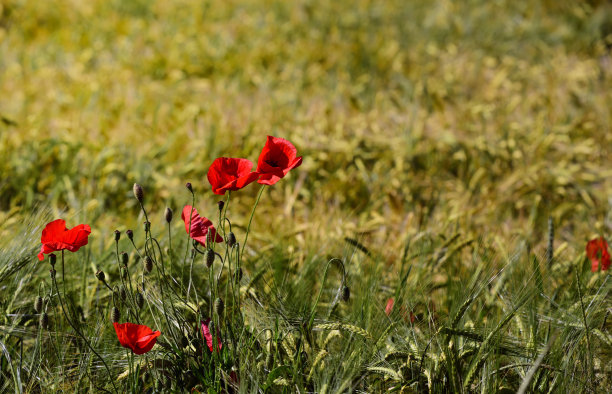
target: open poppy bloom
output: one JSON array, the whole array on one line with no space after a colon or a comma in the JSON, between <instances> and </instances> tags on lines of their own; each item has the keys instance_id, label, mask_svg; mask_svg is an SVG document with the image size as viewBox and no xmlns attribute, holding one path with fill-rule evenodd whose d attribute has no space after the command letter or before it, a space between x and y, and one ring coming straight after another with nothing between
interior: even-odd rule
<instances>
[{"instance_id":1,"label":"open poppy bloom","mask_svg":"<svg viewBox=\"0 0 612 394\"><path fill-rule=\"evenodd\" d=\"M213 194L222 195L228 190L238 190L257 180L259 173L251 171L254 164L249 159L220 157L214 160L207 173L207 177L212 187Z\"/></svg>"},{"instance_id":2,"label":"open poppy bloom","mask_svg":"<svg viewBox=\"0 0 612 394\"><path fill-rule=\"evenodd\" d=\"M186 205L183 210L181 217L185 224L185 228L190 237L198 242L205 247L207 246L208 233L210 230L210 240L218 243L223 241L223 239L216 231L210 220L199 215L196 209L189 205Z\"/></svg>"},{"instance_id":3,"label":"open poppy bloom","mask_svg":"<svg viewBox=\"0 0 612 394\"><path fill-rule=\"evenodd\" d=\"M606 270L610 267L611 259L608 249L608 245L606 241L603 237L600 237L595 239L588 241L586 248L586 253L592 264L591 267L592 272L597 272L601 262L601 267L602 271Z\"/></svg>"},{"instance_id":4,"label":"open poppy bloom","mask_svg":"<svg viewBox=\"0 0 612 394\"><path fill-rule=\"evenodd\" d=\"M120 343L123 347L131 349L136 354L140 355L149 352L155 344L161 333L158 331L152 331L148 326L131 323L124 323L122 324L114 322L113 325Z\"/></svg>"},{"instance_id":5,"label":"open poppy bloom","mask_svg":"<svg viewBox=\"0 0 612 394\"><path fill-rule=\"evenodd\" d=\"M67 250L74 252L78 251L80 247L85 246L88 242L88 237L91 232L90 226L86 224L81 224L69 230L67 229L65 221L62 219L57 219L47 224L42 232L41 241L42 244L41 251L38 255L38 257L41 262L44 258L44 254L48 254L56 251Z\"/></svg>"},{"instance_id":6,"label":"open poppy bloom","mask_svg":"<svg viewBox=\"0 0 612 394\"><path fill-rule=\"evenodd\" d=\"M213 349L213 337L210 331L210 329L211 319L209 318L204 321L201 321L201 327L202 333L205 339L209 349L212 353ZM222 343L220 337L218 329L217 332L217 350L220 351L222 347Z\"/></svg>"},{"instance_id":7,"label":"open poppy bloom","mask_svg":"<svg viewBox=\"0 0 612 394\"><path fill-rule=\"evenodd\" d=\"M257 172L261 173L258 182L259 184L273 185L286 175L290 170L299 166L302 164L302 157L297 157L297 151L293 144L282 138L268 136L266 143L258 159Z\"/></svg>"}]
</instances>

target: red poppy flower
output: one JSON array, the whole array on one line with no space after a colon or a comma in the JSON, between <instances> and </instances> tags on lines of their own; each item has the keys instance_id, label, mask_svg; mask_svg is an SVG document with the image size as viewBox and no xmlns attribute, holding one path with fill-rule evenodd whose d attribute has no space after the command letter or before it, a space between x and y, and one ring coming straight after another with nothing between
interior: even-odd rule
<instances>
[{"instance_id":1,"label":"red poppy flower","mask_svg":"<svg viewBox=\"0 0 612 394\"><path fill-rule=\"evenodd\" d=\"M152 349L161 333L158 331L152 331L148 326L131 323L124 323L122 324L114 322L113 325L120 343L123 347L131 349L136 354L140 355L148 352Z\"/></svg>"},{"instance_id":2,"label":"red poppy flower","mask_svg":"<svg viewBox=\"0 0 612 394\"><path fill-rule=\"evenodd\" d=\"M385 309L385 313L388 317L392 313L394 305L394 298L389 298L387 301L387 303Z\"/></svg>"},{"instance_id":3,"label":"red poppy flower","mask_svg":"<svg viewBox=\"0 0 612 394\"><path fill-rule=\"evenodd\" d=\"M266 143L259 157L257 171L261 175L258 181L259 184L273 185L286 175L290 170L299 166L302 164L302 157L297 157L297 151L293 144L282 138L268 136Z\"/></svg>"},{"instance_id":4,"label":"red poppy flower","mask_svg":"<svg viewBox=\"0 0 612 394\"><path fill-rule=\"evenodd\" d=\"M75 253L81 247L88 243L88 237L91 232L90 226L86 224L81 224L69 230L67 228L64 219L57 219L47 224L42 232L41 241L42 244L41 251L38 255L38 257L41 262L44 258L44 254L48 254L55 251L68 250Z\"/></svg>"},{"instance_id":5,"label":"red poppy flower","mask_svg":"<svg viewBox=\"0 0 612 394\"><path fill-rule=\"evenodd\" d=\"M214 160L207 173L207 177L212 187L212 191L218 195L223 195L228 190L238 190L257 180L259 173L251 171L253 164L250 160L239 158L231 158L221 157Z\"/></svg>"},{"instance_id":6,"label":"red poppy flower","mask_svg":"<svg viewBox=\"0 0 612 394\"><path fill-rule=\"evenodd\" d=\"M210 236L211 241L213 240L218 243L223 241L223 239L216 231L210 220L199 215L196 209L191 206L186 205L183 210L181 215L182 219L185 223L186 232L189 233L190 237L206 247L209 229L211 233ZM191 214L191 222L189 220Z\"/></svg>"},{"instance_id":7,"label":"red poppy flower","mask_svg":"<svg viewBox=\"0 0 612 394\"><path fill-rule=\"evenodd\" d=\"M414 323L416 319L416 314L415 316L411 310L408 314L405 307L401 305L400 310L401 316L403 317L406 322L410 319L410 323ZM389 298L386 305L385 310L385 315L390 316L393 310L395 301L394 302L394 298Z\"/></svg>"},{"instance_id":8,"label":"red poppy flower","mask_svg":"<svg viewBox=\"0 0 612 394\"><path fill-rule=\"evenodd\" d=\"M203 321L201 321L201 328L203 336L205 339L207 343L208 347L211 352L213 351L213 337L210 331L210 326L211 320L210 318ZM217 350L220 351L222 347L222 343L220 337L218 329L217 331L217 339L218 343L217 346Z\"/></svg>"},{"instance_id":9,"label":"red poppy flower","mask_svg":"<svg viewBox=\"0 0 612 394\"><path fill-rule=\"evenodd\" d=\"M608 269L611 262L611 258L608 249L608 245L606 241L603 237L601 237L588 241L586 248L586 253L592 264L591 267L592 272L598 272L600 261L602 271Z\"/></svg>"}]
</instances>

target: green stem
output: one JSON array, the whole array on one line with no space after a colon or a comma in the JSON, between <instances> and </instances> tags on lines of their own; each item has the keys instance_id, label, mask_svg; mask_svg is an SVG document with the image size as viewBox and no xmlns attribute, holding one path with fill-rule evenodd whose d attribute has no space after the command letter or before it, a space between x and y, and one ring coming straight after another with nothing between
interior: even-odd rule
<instances>
[{"instance_id":1,"label":"green stem","mask_svg":"<svg viewBox=\"0 0 612 394\"><path fill-rule=\"evenodd\" d=\"M242 250L240 254L242 255L244 254L244 250L246 246L250 230L251 225L255 210L259 202L264 190L265 186L266 185L262 185L259 192L252 210L246 231L245 238L243 245Z\"/></svg>"}]
</instances>

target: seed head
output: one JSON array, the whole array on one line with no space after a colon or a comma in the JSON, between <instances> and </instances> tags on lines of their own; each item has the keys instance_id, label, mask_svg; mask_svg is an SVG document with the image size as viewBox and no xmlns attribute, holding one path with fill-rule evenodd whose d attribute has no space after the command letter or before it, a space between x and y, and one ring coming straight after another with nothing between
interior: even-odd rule
<instances>
[{"instance_id":1,"label":"seed head","mask_svg":"<svg viewBox=\"0 0 612 394\"><path fill-rule=\"evenodd\" d=\"M214 302L214 307L215 313L219 316L221 316L223 314L224 308L224 303L221 298L216 298Z\"/></svg>"},{"instance_id":2,"label":"seed head","mask_svg":"<svg viewBox=\"0 0 612 394\"><path fill-rule=\"evenodd\" d=\"M143 202L143 199L144 195L142 187L139 184L135 183L134 182L133 188L133 192L136 199L141 203Z\"/></svg>"},{"instance_id":3,"label":"seed head","mask_svg":"<svg viewBox=\"0 0 612 394\"><path fill-rule=\"evenodd\" d=\"M218 201L218 207L220 212L222 212L224 207L224 201L220 200L222 201Z\"/></svg>"},{"instance_id":4,"label":"seed head","mask_svg":"<svg viewBox=\"0 0 612 394\"><path fill-rule=\"evenodd\" d=\"M209 249L207 249L205 253L205 260L207 268L209 268L213 265L215 258L215 254L213 250Z\"/></svg>"},{"instance_id":5,"label":"seed head","mask_svg":"<svg viewBox=\"0 0 612 394\"><path fill-rule=\"evenodd\" d=\"M187 182L186 185L185 185L188 190L192 193L193 193L193 191L192 184L189 182Z\"/></svg>"},{"instance_id":6,"label":"seed head","mask_svg":"<svg viewBox=\"0 0 612 394\"><path fill-rule=\"evenodd\" d=\"M53 267L55 266L56 262L56 255L52 253L48 255L50 265Z\"/></svg>"},{"instance_id":7,"label":"seed head","mask_svg":"<svg viewBox=\"0 0 612 394\"><path fill-rule=\"evenodd\" d=\"M167 223L170 223L172 220L173 216L173 212L171 208L167 207L166 206L165 213L165 219Z\"/></svg>"},{"instance_id":8,"label":"seed head","mask_svg":"<svg viewBox=\"0 0 612 394\"><path fill-rule=\"evenodd\" d=\"M144 268L145 272L149 273L152 271L153 267L153 260L148 256L146 256L144 260Z\"/></svg>"},{"instance_id":9,"label":"seed head","mask_svg":"<svg viewBox=\"0 0 612 394\"><path fill-rule=\"evenodd\" d=\"M120 317L120 312L118 308L117 307L113 307L111 311L111 322L115 323L119 321Z\"/></svg>"},{"instance_id":10,"label":"seed head","mask_svg":"<svg viewBox=\"0 0 612 394\"><path fill-rule=\"evenodd\" d=\"M103 271L102 270L98 270L95 274L96 278L100 281L103 282L105 282L105 275Z\"/></svg>"},{"instance_id":11,"label":"seed head","mask_svg":"<svg viewBox=\"0 0 612 394\"><path fill-rule=\"evenodd\" d=\"M42 314L40 318L40 325L43 329L47 329L49 325L49 317L47 313L46 312Z\"/></svg>"},{"instance_id":12,"label":"seed head","mask_svg":"<svg viewBox=\"0 0 612 394\"><path fill-rule=\"evenodd\" d=\"M140 310L143 306L144 304L144 299L141 293L140 292L136 292L136 296L135 298L136 304Z\"/></svg>"},{"instance_id":13,"label":"seed head","mask_svg":"<svg viewBox=\"0 0 612 394\"><path fill-rule=\"evenodd\" d=\"M347 286L343 286L342 291L342 299L344 302L348 302L350 298L350 288Z\"/></svg>"},{"instance_id":14,"label":"seed head","mask_svg":"<svg viewBox=\"0 0 612 394\"><path fill-rule=\"evenodd\" d=\"M133 240L133 231L129 229L126 232L127 235L130 240Z\"/></svg>"},{"instance_id":15,"label":"seed head","mask_svg":"<svg viewBox=\"0 0 612 394\"><path fill-rule=\"evenodd\" d=\"M128 264L129 257L127 253L125 252L121 252L120 257L121 255L121 263L124 265L122 266L127 266Z\"/></svg>"},{"instance_id":16,"label":"seed head","mask_svg":"<svg viewBox=\"0 0 612 394\"><path fill-rule=\"evenodd\" d=\"M231 249L236 243L236 238L234 233L233 232L229 232L227 242L228 245Z\"/></svg>"},{"instance_id":17,"label":"seed head","mask_svg":"<svg viewBox=\"0 0 612 394\"><path fill-rule=\"evenodd\" d=\"M41 313L43 305L43 300L41 296L37 296L34 303L34 308L36 312L37 313Z\"/></svg>"}]
</instances>

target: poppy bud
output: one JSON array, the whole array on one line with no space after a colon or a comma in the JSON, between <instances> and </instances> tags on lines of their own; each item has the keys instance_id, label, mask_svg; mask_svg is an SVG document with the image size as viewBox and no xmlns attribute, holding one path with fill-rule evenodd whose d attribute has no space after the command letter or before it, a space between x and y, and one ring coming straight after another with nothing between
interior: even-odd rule
<instances>
[{"instance_id":1,"label":"poppy bud","mask_svg":"<svg viewBox=\"0 0 612 394\"><path fill-rule=\"evenodd\" d=\"M119 321L120 317L120 312L118 308L117 307L113 307L111 311L111 322L115 323Z\"/></svg>"},{"instance_id":2,"label":"poppy bud","mask_svg":"<svg viewBox=\"0 0 612 394\"><path fill-rule=\"evenodd\" d=\"M144 225L144 229L145 233L149 232L150 228L150 224L152 224L148 221L144 221L143 224Z\"/></svg>"},{"instance_id":3,"label":"poppy bud","mask_svg":"<svg viewBox=\"0 0 612 394\"><path fill-rule=\"evenodd\" d=\"M121 270L121 276L123 280L126 280L128 277L128 272L127 267L122 267Z\"/></svg>"},{"instance_id":4,"label":"poppy bud","mask_svg":"<svg viewBox=\"0 0 612 394\"><path fill-rule=\"evenodd\" d=\"M103 271L102 270L98 270L95 274L96 278L100 281L103 282L105 282L105 275Z\"/></svg>"},{"instance_id":5,"label":"poppy bud","mask_svg":"<svg viewBox=\"0 0 612 394\"><path fill-rule=\"evenodd\" d=\"M167 223L170 223L172 221L173 215L173 211L168 207L166 207L165 212L165 219Z\"/></svg>"},{"instance_id":6,"label":"poppy bud","mask_svg":"<svg viewBox=\"0 0 612 394\"><path fill-rule=\"evenodd\" d=\"M127 235L130 240L133 240L133 231L129 229L126 232Z\"/></svg>"},{"instance_id":7,"label":"poppy bud","mask_svg":"<svg viewBox=\"0 0 612 394\"><path fill-rule=\"evenodd\" d=\"M243 276L243 273L242 268L238 268L237 272L235 273L235 277L236 283L239 283L241 280Z\"/></svg>"},{"instance_id":8,"label":"poppy bud","mask_svg":"<svg viewBox=\"0 0 612 394\"><path fill-rule=\"evenodd\" d=\"M124 286L121 286L119 290L119 295L121 299L121 300L125 301L127 297L126 291Z\"/></svg>"},{"instance_id":9,"label":"poppy bud","mask_svg":"<svg viewBox=\"0 0 612 394\"><path fill-rule=\"evenodd\" d=\"M114 238L117 243L120 240L121 232L118 230L114 230Z\"/></svg>"},{"instance_id":10,"label":"poppy bud","mask_svg":"<svg viewBox=\"0 0 612 394\"><path fill-rule=\"evenodd\" d=\"M139 184L135 183L134 182L133 188L133 192L136 199L141 203L143 202L143 197L144 195L142 187Z\"/></svg>"},{"instance_id":11,"label":"poppy bud","mask_svg":"<svg viewBox=\"0 0 612 394\"><path fill-rule=\"evenodd\" d=\"M146 256L144 260L144 270L148 273L150 273L152 271L153 267L153 263L152 259L148 256Z\"/></svg>"},{"instance_id":12,"label":"poppy bud","mask_svg":"<svg viewBox=\"0 0 612 394\"><path fill-rule=\"evenodd\" d=\"M344 302L348 302L350 298L350 290L348 286L343 286L342 291L342 299Z\"/></svg>"},{"instance_id":13,"label":"poppy bud","mask_svg":"<svg viewBox=\"0 0 612 394\"><path fill-rule=\"evenodd\" d=\"M214 305L215 313L219 316L221 316L223 314L224 308L224 303L221 298L216 298L215 302L214 300Z\"/></svg>"},{"instance_id":14,"label":"poppy bud","mask_svg":"<svg viewBox=\"0 0 612 394\"><path fill-rule=\"evenodd\" d=\"M234 246L236 243L236 238L233 232L229 232L228 236L227 243L230 248Z\"/></svg>"},{"instance_id":15,"label":"poppy bud","mask_svg":"<svg viewBox=\"0 0 612 394\"><path fill-rule=\"evenodd\" d=\"M129 257L127 253L125 252L121 252L120 257L121 255L121 261L124 266L127 266L128 264Z\"/></svg>"},{"instance_id":16,"label":"poppy bud","mask_svg":"<svg viewBox=\"0 0 612 394\"><path fill-rule=\"evenodd\" d=\"M218 207L220 212L222 212L224 207L224 201L220 200L222 201L218 201Z\"/></svg>"},{"instance_id":17,"label":"poppy bud","mask_svg":"<svg viewBox=\"0 0 612 394\"><path fill-rule=\"evenodd\" d=\"M51 280L55 280L56 276L56 271L55 269L51 269L50 272L50 276Z\"/></svg>"},{"instance_id":18,"label":"poppy bud","mask_svg":"<svg viewBox=\"0 0 612 394\"><path fill-rule=\"evenodd\" d=\"M43 301L42 297L38 296L37 296L34 303L34 308L36 312L37 313L41 313L43 305Z\"/></svg>"},{"instance_id":19,"label":"poppy bud","mask_svg":"<svg viewBox=\"0 0 612 394\"><path fill-rule=\"evenodd\" d=\"M56 262L56 255L52 253L48 255L50 264L53 268Z\"/></svg>"},{"instance_id":20,"label":"poppy bud","mask_svg":"<svg viewBox=\"0 0 612 394\"><path fill-rule=\"evenodd\" d=\"M209 249L207 249L205 253L205 260L207 268L209 268L213 265L215 257L215 254L213 250Z\"/></svg>"},{"instance_id":21,"label":"poppy bud","mask_svg":"<svg viewBox=\"0 0 612 394\"><path fill-rule=\"evenodd\" d=\"M187 182L186 185L185 185L188 190L192 193L193 193L193 191L192 184L189 182Z\"/></svg>"},{"instance_id":22,"label":"poppy bud","mask_svg":"<svg viewBox=\"0 0 612 394\"><path fill-rule=\"evenodd\" d=\"M43 313L40 318L40 325L43 329L47 329L49 325L49 318L47 313Z\"/></svg>"},{"instance_id":23,"label":"poppy bud","mask_svg":"<svg viewBox=\"0 0 612 394\"><path fill-rule=\"evenodd\" d=\"M136 296L135 298L136 304L140 310L143 306L144 304L144 299L141 293L140 292L136 292Z\"/></svg>"}]
</instances>

